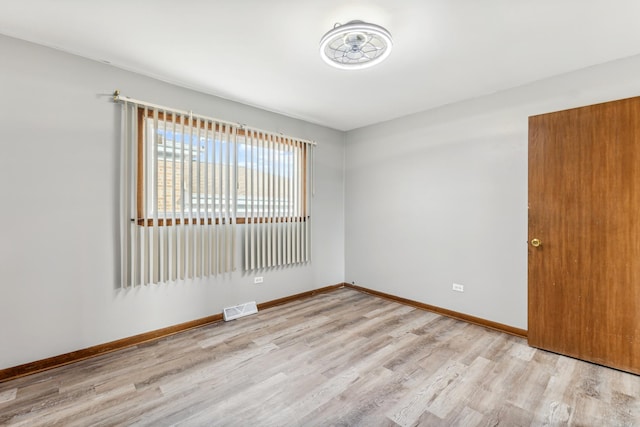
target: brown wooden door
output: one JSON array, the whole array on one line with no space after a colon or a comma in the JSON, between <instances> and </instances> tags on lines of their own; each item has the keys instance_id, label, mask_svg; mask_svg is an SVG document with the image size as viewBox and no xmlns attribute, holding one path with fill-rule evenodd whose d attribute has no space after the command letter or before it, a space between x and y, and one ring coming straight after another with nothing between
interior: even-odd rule
<instances>
[{"instance_id":1,"label":"brown wooden door","mask_svg":"<svg viewBox=\"0 0 640 427\"><path fill-rule=\"evenodd\" d=\"M635 373L640 373L640 97L529 117L529 228L528 283L528 337L529 345ZM541 243L537 248L531 245L532 239L539 239Z\"/></svg>"}]
</instances>

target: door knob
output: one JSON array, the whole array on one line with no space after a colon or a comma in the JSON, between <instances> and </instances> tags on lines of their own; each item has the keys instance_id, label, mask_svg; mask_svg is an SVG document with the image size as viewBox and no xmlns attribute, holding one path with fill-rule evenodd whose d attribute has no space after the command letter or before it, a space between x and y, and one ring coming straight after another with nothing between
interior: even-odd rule
<instances>
[{"instance_id":1,"label":"door knob","mask_svg":"<svg viewBox=\"0 0 640 427\"><path fill-rule=\"evenodd\" d=\"M537 247L541 246L541 241L539 239L535 238L531 240L531 244L533 247Z\"/></svg>"}]
</instances>

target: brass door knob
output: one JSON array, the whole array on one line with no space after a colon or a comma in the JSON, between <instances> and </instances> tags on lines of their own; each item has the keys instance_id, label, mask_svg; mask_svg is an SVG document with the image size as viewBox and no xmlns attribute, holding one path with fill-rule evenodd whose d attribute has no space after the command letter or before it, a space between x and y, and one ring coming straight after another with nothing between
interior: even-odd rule
<instances>
[{"instance_id":1,"label":"brass door knob","mask_svg":"<svg viewBox=\"0 0 640 427\"><path fill-rule=\"evenodd\" d=\"M541 246L541 241L539 239L535 238L531 240L531 244L533 247L537 247Z\"/></svg>"}]
</instances>

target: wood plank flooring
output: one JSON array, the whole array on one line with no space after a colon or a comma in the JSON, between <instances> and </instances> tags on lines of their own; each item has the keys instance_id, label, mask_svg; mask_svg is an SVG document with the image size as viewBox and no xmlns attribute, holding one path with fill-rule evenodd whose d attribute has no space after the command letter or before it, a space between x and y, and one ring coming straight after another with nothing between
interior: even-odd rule
<instances>
[{"instance_id":1,"label":"wood plank flooring","mask_svg":"<svg viewBox=\"0 0 640 427\"><path fill-rule=\"evenodd\" d=\"M153 342L0 384L0 425L23 426L296 426L560 426L640 426L640 377L528 347L522 339L344 288L277 307L232 322L209 325Z\"/></svg>"}]
</instances>

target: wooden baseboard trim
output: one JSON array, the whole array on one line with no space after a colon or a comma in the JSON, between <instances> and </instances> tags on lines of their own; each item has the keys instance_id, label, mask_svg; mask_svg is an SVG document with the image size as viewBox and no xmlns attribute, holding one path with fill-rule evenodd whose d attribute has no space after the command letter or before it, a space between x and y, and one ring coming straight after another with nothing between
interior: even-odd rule
<instances>
[{"instance_id":1,"label":"wooden baseboard trim","mask_svg":"<svg viewBox=\"0 0 640 427\"><path fill-rule=\"evenodd\" d=\"M316 295L320 294L334 291L345 286L343 282L342 284L333 285L293 295L270 301L263 303L257 305L259 310L264 310L276 306L284 304Z\"/></svg>"},{"instance_id":2,"label":"wooden baseboard trim","mask_svg":"<svg viewBox=\"0 0 640 427\"><path fill-rule=\"evenodd\" d=\"M160 339L195 328L221 321L223 317L221 313L172 326L113 341L106 343L28 363L0 370L0 382L9 380L66 365L83 360L144 343ZM258 309L262 310L331 291L344 287L342 283L289 296L258 304Z\"/></svg>"},{"instance_id":3,"label":"wooden baseboard trim","mask_svg":"<svg viewBox=\"0 0 640 427\"><path fill-rule=\"evenodd\" d=\"M365 293L373 295L417 308L437 313L449 317L505 333L527 339L527 330L521 329L484 319L447 309L427 304L404 298L358 286L353 284L344 283L343 286Z\"/></svg>"}]
</instances>

